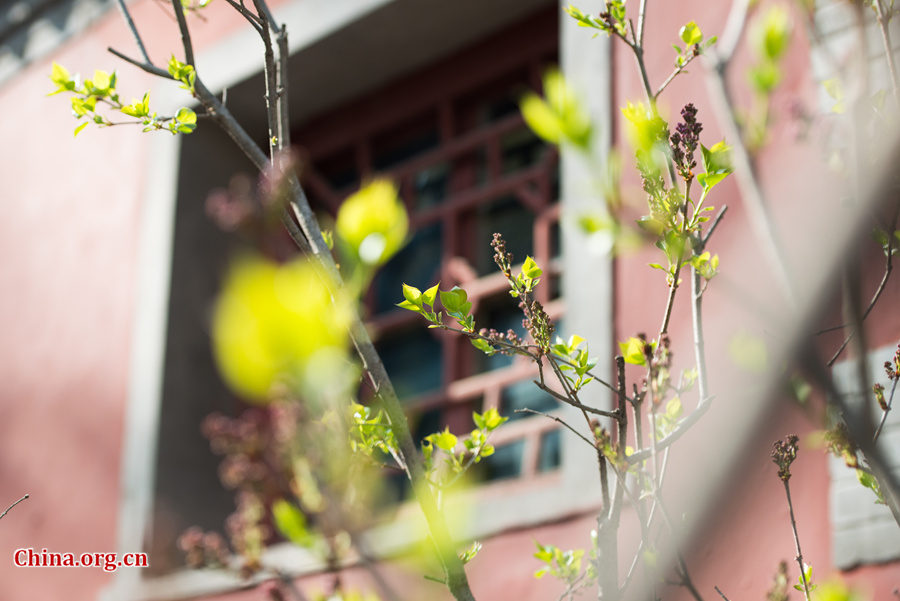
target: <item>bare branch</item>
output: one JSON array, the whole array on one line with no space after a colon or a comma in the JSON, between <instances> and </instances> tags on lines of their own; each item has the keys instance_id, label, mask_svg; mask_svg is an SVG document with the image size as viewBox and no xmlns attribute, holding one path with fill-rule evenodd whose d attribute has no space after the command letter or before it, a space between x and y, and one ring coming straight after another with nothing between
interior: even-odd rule
<instances>
[{"instance_id":1,"label":"bare branch","mask_svg":"<svg viewBox=\"0 0 900 601\"><path fill-rule=\"evenodd\" d=\"M793 305L794 301L794 293L787 267L784 262L781 246L769 213L766 201L750 154L743 141L742 135L733 109L734 105L725 80L726 63L718 62L712 57L710 67L707 71L707 81L710 94L726 139L731 145L734 170L751 226L756 236L760 241L764 252L777 277L778 282L786 299Z\"/></svg>"},{"instance_id":2,"label":"bare branch","mask_svg":"<svg viewBox=\"0 0 900 601\"><path fill-rule=\"evenodd\" d=\"M560 394L542 382L536 380L532 382L545 392L546 392L561 402L568 404L581 410L590 413L607 417L614 418L618 417L616 413L597 409L583 404L576 400Z\"/></svg>"},{"instance_id":3,"label":"bare branch","mask_svg":"<svg viewBox=\"0 0 900 601\"><path fill-rule=\"evenodd\" d=\"M185 64L195 66L194 53L189 29L185 18L183 6L180 0L172 0L172 5L178 25L181 36L185 57Z\"/></svg>"},{"instance_id":4,"label":"bare branch","mask_svg":"<svg viewBox=\"0 0 900 601\"><path fill-rule=\"evenodd\" d=\"M744 31L748 14L750 9L751 0L734 0L732 5L724 27L723 32L719 39L715 56L717 64L726 69L737 48Z\"/></svg>"},{"instance_id":5,"label":"bare branch","mask_svg":"<svg viewBox=\"0 0 900 601\"><path fill-rule=\"evenodd\" d=\"M543 412L526 408L521 409L516 409L515 413L538 415L545 417L557 422L568 429L593 448L596 448L595 443L584 436L564 420L559 417Z\"/></svg>"},{"instance_id":6,"label":"bare branch","mask_svg":"<svg viewBox=\"0 0 900 601\"><path fill-rule=\"evenodd\" d=\"M900 103L900 83L898 83L898 76L897 67L894 56L890 33L889 23L892 16L890 12L886 11L882 0L874 0L873 4L882 38L884 49L885 58L887 63L892 85L893 94L896 102Z\"/></svg>"},{"instance_id":7,"label":"bare branch","mask_svg":"<svg viewBox=\"0 0 900 601\"><path fill-rule=\"evenodd\" d=\"M806 575L795 517L790 492L789 479L782 479L789 508L790 521L797 554L795 559L797 560L800 570L800 579L803 585L804 593L806 601L810 601L810 593L809 584Z\"/></svg>"},{"instance_id":8,"label":"bare branch","mask_svg":"<svg viewBox=\"0 0 900 601\"><path fill-rule=\"evenodd\" d=\"M652 96L654 103L662 93L674 79L686 69L687 65L693 61L699 55L692 52L691 54L685 62L674 69L667 78L660 86Z\"/></svg>"},{"instance_id":9,"label":"bare branch","mask_svg":"<svg viewBox=\"0 0 900 601\"><path fill-rule=\"evenodd\" d=\"M727 205L723 205L711 223L706 233L702 238L701 243L702 241L701 251L704 249L710 238L720 223L722 219L727 211L728 207Z\"/></svg>"},{"instance_id":10,"label":"bare branch","mask_svg":"<svg viewBox=\"0 0 900 601\"><path fill-rule=\"evenodd\" d=\"M163 78L173 80L173 76L166 71L148 62L143 62L128 56L108 46L107 51L124 61L133 65L150 74Z\"/></svg>"},{"instance_id":11,"label":"bare branch","mask_svg":"<svg viewBox=\"0 0 900 601\"><path fill-rule=\"evenodd\" d=\"M709 408L715 396L710 396L701 400L692 413L682 420L672 432L661 440L656 443L657 450L663 450L667 448L687 432ZM651 449L645 448L636 451L627 458L630 464L638 463L650 457Z\"/></svg>"},{"instance_id":12,"label":"bare branch","mask_svg":"<svg viewBox=\"0 0 900 601\"><path fill-rule=\"evenodd\" d=\"M638 46L643 46L643 38L645 21L646 11L646 0L641 0L639 6L638 23L636 39L635 41Z\"/></svg>"},{"instance_id":13,"label":"bare branch","mask_svg":"<svg viewBox=\"0 0 900 601\"><path fill-rule=\"evenodd\" d=\"M234 0L226 0L227 3L244 17L253 28L262 36L263 25L259 17L251 12L244 6Z\"/></svg>"},{"instance_id":14,"label":"bare branch","mask_svg":"<svg viewBox=\"0 0 900 601\"><path fill-rule=\"evenodd\" d=\"M152 65L152 62L149 57L141 37L126 5L124 0L117 0L117 3L125 21L131 32L143 58L146 64Z\"/></svg>"}]
</instances>

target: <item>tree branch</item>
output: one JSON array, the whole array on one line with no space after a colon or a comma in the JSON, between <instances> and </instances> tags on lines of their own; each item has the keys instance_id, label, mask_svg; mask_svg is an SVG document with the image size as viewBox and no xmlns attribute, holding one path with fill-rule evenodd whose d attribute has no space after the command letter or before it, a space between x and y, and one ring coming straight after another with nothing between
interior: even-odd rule
<instances>
[{"instance_id":1,"label":"tree branch","mask_svg":"<svg viewBox=\"0 0 900 601\"><path fill-rule=\"evenodd\" d=\"M710 407L712 400L716 397L710 396L701 400L693 412L681 421L674 431L656 443L657 451L666 449L670 446L688 431ZM636 451L627 457L629 464L634 464L649 458L651 453L651 448L641 449Z\"/></svg>"},{"instance_id":2,"label":"tree branch","mask_svg":"<svg viewBox=\"0 0 900 601\"><path fill-rule=\"evenodd\" d=\"M146 64L152 65L152 62L149 57L141 37L126 5L124 0L117 0L118 6L135 41Z\"/></svg>"},{"instance_id":3,"label":"tree branch","mask_svg":"<svg viewBox=\"0 0 900 601\"><path fill-rule=\"evenodd\" d=\"M185 57L185 64L196 67L194 57L194 52L189 29L185 18L183 6L180 0L172 0L172 5L178 25L181 36Z\"/></svg>"},{"instance_id":4,"label":"tree branch","mask_svg":"<svg viewBox=\"0 0 900 601\"><path fill-rule=\"evenodd\" d=\"M539 415L557 422L569 430L582 440L595 449L596 447L595 443L590 440L578 431L566 421L557 416L528 408L524 408L520 409L516 409L514 412L524 414Z\"/></svg>"},{"instance_id":5,"label":"tree branch","mask_svg":"<svg viewBox=\"0 0 900 601\"><path fill-rule=\"evenodd\" d=\"M25 495L7 507L0 515L1 520L10 510L23 501L31 497L29 494L25 494Z\"/></svg>"},{"instance_id":6,"label":"tree branch","mask_svg":"<svg viewBox=\"0 0 900 601\"><path fill-rule=\"evenodd\" d=\"M790 521L797 554L795 559L797 560L800 570L800 579L802 583L806 601L810 601L810 593L809 584L807 580L796 522L790 492L789 479L782 479L789 508Z\"/></svg>"},{"instance_id":7,"label":"tree branch","mask_svg":"<svg viewBox=\"0 0 900 601\"><path fill-rule=\"evenodd\" d=\"M124 61L131 64L148 73L165 79L174 80L173 76L166 71L156 66L149 62L144 61L144 62L130 57L118 51L111 47L107 47L107 51Z\"/></svg>"}]
</instances>

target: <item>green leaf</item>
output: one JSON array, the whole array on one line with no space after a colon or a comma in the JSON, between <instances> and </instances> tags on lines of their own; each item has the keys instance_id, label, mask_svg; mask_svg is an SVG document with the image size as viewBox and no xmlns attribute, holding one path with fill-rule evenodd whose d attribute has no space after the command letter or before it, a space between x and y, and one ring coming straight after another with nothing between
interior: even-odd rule
<instances>
[{"instance_id":1,"label":"green leaf","mask_svg":"<svg viewBox=\"0 0 900 601\"><path fill-rule=\"evenodd\" d=\"M481 416L482 425L479 425L479 428L490 431L495 429L507 421L508 421L508 418L501 416L496 408L490 408L483 414Z\"/></svg>"},{"instance_id":2,"label":"green leaf","mask_svg":"<svg viewBox=\"0 0 900 601\"><path fill-rule=\"evenodd\" d=\"M403 283L402 288L403 294L406 300L413 305L421 309L423 305L423 300L421 291L416 287Z\"/></svg>"},{"instance_id":3,"label":"green leaf","mask_svg":"<svg viewBox=\"0 0 900 601\"><path fill-rule=\"evenodd\" d=\"M451 453L457 444L458 439L454 434L450 433L448 428L441 432L429 435L426 439L433 443L434 445L448 453Z\"/></svg>"},{"instance_id":4,"label":"green leaf","mask_svg":"<svg viewBox=\"0 0 900 601\"><path fill-rule=\"evenodd\" d=\"M631 337L625 342L619 342L620 351L623 356L626 363L636 365L646 365L646 358L644 353L644 349L646 342L636 337Z\"/></svg>"},{"instance_id":5,"label":"green leaf","mask_svg":"<svg viewBox=\"0 0 900 601\"><path fill-rule=\"evenodd\" d=\"M558 145L564 141L583 149L589 148L591 133L591 124L589 119L562 75L558 70L549 70L544 77L543 82L544 100L532 92L523 96L520 102L520 109L527 125L537 135L546 141Z\"/></svg>"},{"instance_id":6,"label":"green leaf","mask_svg":"<svg viewBox=\"0 0 900 601\"><path fill-rule=\"evenodd\" d=\"M679 397L676 396L667 403L666 408L666 416L672 420L676 420L680 418L683 412L683 407Z\"/></svg>"},{"instance_id":7,"label":"green leaf","mask_svg":"<svg viewBox=\"0 0 900 601\"><path fill-rule=\"evenodd\" d=\"M757 23L752 34L755 41L756 52L762 57L772 62L782 57L790 42L791 34L793 28L787 11L782 6L772 5Z\"/></svg>"},{"instance_id":8,"label":"green leaf","mask_svg":"<svg viewBox=\"0 0 900 601\"><path fill-rule=\"evenodd\" d=\"M345 200L339 209L335 225L335 231L339 238L359 261L368 266L382 265L403 247L408 230L408 216L405 207L399 198L397 190L393 183L386 179L377 179L366 184L358 191Z\"/></svg>"},{"instance_id":9,"label":"green leaf","mask_svg":"<svg viewBox=\"0 0 900 601\"><path fill-rule=\"evenodd\" d=\"M556 145L560 144L562 135L562 126L558 117L544 100L534 93L527 93L520 102L520 110L527 125L537 136L550 143Z\"/></svg>"},{"instance_id":10,"label":"green leaf","mask_svg":"<svg viewBox=\"0 0 900 601\"><path fill-rule=\"evenodd\" d=\"M578 26L596 29L603 31L607 30L605 23L596 19L590 15L584 13L579 9L571 5L564 7L565 12L578 22Z\"/></svg>"},{"instance_id":11,"label":"green leaf","mask_svg":"<svg viewBox=\"0 0 900 601\"><path fill-rule=\"evenodd\" d=\"M67 69L53 61L51 72L50 79L60 87L64 87L69 83L73 81Z\"/></svg>"},{"instance_id":12,"label":"green leaf","mask_svg":"<svg viewBox=\"0 0 900 601\"><path fill-rule=\"evenodd\" d=\"M531 279L535 279L541 276L543 272L531 256L527 256L524 262L522 270L527 277Z\"/></svg>"},{"instance_id":13,"label":"green leaf","mask_svg":"<svg viewBox=\"0 0 900 601\"><path fill-rule=\"evenodd\" d=\"M747 74L750 82L757 91L762 94L770 94L777 87L781 80L782 74L781 70L775 62L771 61L764 61L750 67Z\"/></svg>"},{"instance_id":14,"label":"green leaf","mask_svg":"<svg viewBox=\"0 0 900 601\"><path fill-rule=\"evenodd\" d=\"M272 508L272 514L276 528L285 538L298 545L304 547L310 547L315 540L307 528L305 515L295 506L282 498L273 503Z\"/></svg>"},{"instance_id":15,"label":"green leaf","mask_svg":"<svg viewBox=\"0 0 900 601\"><path fill-rule=\"evenodd\" d=\"M857 469L856 474L859 482L865 487L873 491L877 497L876 504L884 504L884 499L877 479L871 474L865 471Z\"/></svg>"},{"instance_id":16,"label":"green leaf","mask_svg":"<svg viewBox=\"0 0 900 601\"><path fill-rule=\"evenodd\" d=\"M94 76L92 80L95 91L101 95L105 95L109 92L111 85L111 77L107 72L100 70L95 70Z\"/></svg>"},{"instance_id":17,"label":"green leaf","mask_svg":"<svg viewBox=\"0 0 900 601\"><path fill-rule=\"evenodd\" d=\"M182 107L176 114L176 119L180 122L187 125L196 124L197 120L196 113L191 109L186 107Z\"/></svg>"},{"instance_id":18,"label":"green leaf","mask_svg":"<svg viewBox=\"0 0 900 601\"><path fill-rule=\"evenodd\" d=\"M482 543L478 541L474 541L469 547L462 551L458 552L458 556L461 561L464 565L468 563L475 557L482 547Z\"/></svg>"},{"instance_id":19,"label":"green leaf","mask_svg":"<svg viewBox=\"0 0 900 601\"><path fill-rule=\"evenodd\" d=\"M433 307L436 299L439 287L439 282L433 286L425 291L421 296L423 304Z\"/></svg>"},{"instance_id":20,"label":"green leaf","mask_svg":"<svg viewBox=\"0 0 900 601\"><path fill-rule=\"evenodd\" d=\"M695 21L691 21L680 28L679 35L681 39L686 45L691 46L695 44L699 44L703 39L702 33Z\"/></svg>"},{"instance_id":21,"label":"green leaf","mask_svg":"<svg viewBox=\"0 0 900 601\"><path fill-rule=\"evenodd\" d=\"M74 132L73 137L75 137L87 126L89 122L87 121L86 121L81 124L75 128Z\"/></svg>"},{"instance_id":22,"label":"green leaf","mask_svg":"<svg viewBox=\"0 0 900 601\"><path fill-rule=\"evenodd\" d=\"M462 311L467 304L467 294L465 290L457 286L448 291L441 291L440 294L441 303L447 311L452 312L468 313L468 311Z\"/></svg>"},{"instance_id":23,"label":"green leaf","mask_svg":"<svg viewBox=\"0 0 900 601\"><path fill-rule=\"evenodd\" d=\"M496 353L496 349L495 349L486 341L482 339L474 339L470 339L471 343L475 348L480 350L486 354L490 356Z\"/></svg>"},{"instance_id":24,"label":"green leaf","mask_svg":"<svg viewBox=\"0 0 900 601\"><path fill-rule=\"evenodd\" d=\"M698 181L707 193L712 188L730 174L733 170L730 153L731 148L722 141L709 148L701 144L702 161L706 172L697 176Z\"/></svg>"}]
</instances>

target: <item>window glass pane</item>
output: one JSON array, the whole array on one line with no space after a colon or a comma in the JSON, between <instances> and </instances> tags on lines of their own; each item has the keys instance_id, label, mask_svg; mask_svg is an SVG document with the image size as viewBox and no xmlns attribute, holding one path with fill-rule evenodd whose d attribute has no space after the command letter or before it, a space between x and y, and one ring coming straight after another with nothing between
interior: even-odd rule
<instances>
[{"instance_id":1,"label":"window glass pane","mask_svg":"<svg viewBox=\"0 0 900 601\"><path fill-rule=\"evenodd\" d=\"M528 408L536 411L547 412L552 411L557 408L558 402L551 396L540 389L530 380L525 380L506 387L501 393L500 410L501 414L511 420L515 420L533 416L516 412L516 410Z\"/></svg>"},{"instance_id":2,"label":"window glass pane","mask_svg":"<svg viewBox=\"0 0 900 601\"><path fill-rule=\"evenodd\" d=\"M416 231L409 243L379 271L375 278L374 287L375 291L374 308L375 314L393 310L396 304L402 300L402 284L407 283L423 290L437 281L441 264L442 232L440 224L434 224Z\"/></svg>"},{"instance_id":3,"label":"window glass pane","mask_svg":"<svg viewBox=\"0 0 900 601\"><path fill-rule=\"evenodd\" d=\"M537 468L538 472L545 472L557 469L561 463L561 430L555 429L542 434L540 438L540 445Z\"/></svg>"},{"instance_id":4,"label":"window glass pane","mask_svg":"<svg viewBox=\"0 0 900 601\"><path fill-rule=\"evenodd\" d=\"M494 233L500 233L506 241L507 251L513 253L513 263L521 263L529 255L533 253L533 241L534 215L520 203L515 196L506 196L478 210L477 261L476 269L481 276L494 273L497 269L493 259L493 251L490 244Z\"/></svg>"},{"instance_id":5,"label":"window glass pane","mask_svg":"<svg viewBox=\"0 0 900 601\"><path fill-rule=\"evenodd\" d=\"M424 412L417 416L411 417L413 440L420 442L427 436L433 433L440 432L443 428L443 419L441 409L433 409Z\"/></svg>"},{"instance_id":6,"label":"window glass pane","mask_svg":"<svg viewBox=\"0 0 900 601\"><path fill-rule=\"evenodd\" d=\"M411 131L407 130L401 133L393 132L388 135L381 136L380 140L376 142L373 154L373 168L377 171L383 171L391 168L415 156L437 147L439 142L439 134L431 122L428 126Z\"/></svg>"},{"instance_id":7,"label":"window glass pane","mask_svg":"<svg viewBox=\"0 0 900 601\"><path fill-rule=\"evenodd\" d=\"M428 167L416 173L413 179L413 185L415 196L415 206L419 209L424 209L435 206L447 196L447 189L449 178L449 167L447 163L439 163L439 164Z\"/></svg>"},{"instance_id":8,"label":"window glass pane","mask_svg":"<svg viewBox=\"0 0 900 601\"><path fill-rule=\"evenodd\" d=\"M524 318L521 310L518 306L517 300L510 297L507 293L484 300L476 315L476 328L492 328L504 334L512 328L521 338L526 339L526 332L522 322ZM512 364L514 357L499 353L489 356L473 348L476 355L476 364L478 372L482 372L508 366Z\"/></svg>"},{"instance_id":9,"label":"window glass pane","mask_svg":"<svg viewBox=\"0 0 900 601\"><path fill-rule=\"evenodd\" d=\"M528 128L522 128L507 133L501 137L502 172L505 174L524 169L537 163L546 148L545 144Z\"/></svg>"},{"instance_id":10,"label":"window glass pane","mask_svg":"<svg viewBox=\"0 0 900 601\"><path fill-rule=\"evenodd\" d=\"M333 190L338 191L344 190L351 191L359 187L359 175L353 153L348 150L324 160L317 162L316 167L319 172Z\"/></svg>"},{"instance_id":11,"label":"window glass pane","mask_svg":"<svg viewBox=\"0 0 900 601\"><path fill-rule=\"evenodd\" d=\"M441 386L443 374L442 345L425 326L407 330L401 334L383 338L376 343L377 349L390 376L398 395L403 401L422 394L439 390Z\"/></svg>"},{"instance_id":12,"label":"window glass pane","mask_svg":"<svg viewBox=\"0 0 900 601\"><path fill-rule=\"evenodd\" d=\"M506 445L497 447L494 454L484 459L478 464L473 465L473 474L478 481L493 481L519 477L521 472L525 440L518 440Z\"/></svg>"}]
</instances>

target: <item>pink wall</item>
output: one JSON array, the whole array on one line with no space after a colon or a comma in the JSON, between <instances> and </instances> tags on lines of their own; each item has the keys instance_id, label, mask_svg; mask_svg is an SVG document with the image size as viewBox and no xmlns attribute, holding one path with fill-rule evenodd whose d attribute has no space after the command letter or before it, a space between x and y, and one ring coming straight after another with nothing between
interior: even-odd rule
<instances>
[{"instance_id":1,"label":"pink wall","mask_svg":"<svg viewBox=\"0 0 900 601\"><path fill-rule=\"evenodd\" d=\"M118 12L113 9L84 34L76 37L0 86L4 218L0 224L0 252L4 258L0 271L0 382L0 510L26 492L32 496L13 510L0 522L0 597L93 599L111 577L97 569L14 568L12 552L21 547L73 553L114 551L119 494L119 465L134 315L135 265L139 213L147 181L148 136L167 136L164 132L139 135L135 128L121 127L100 131L90 126L73 140L74 121L65 95L46 97L54 87L48 78L53 60L89 78L95 69L118 70L122 100L140 95L156 81L105 52L108 45L130 54L135 46ZM165 66L169 49L180 49L175 24L150 0L133 7L152 56ZM211 6L209 20L193 29L197 47L201 49L240 26L242 21L223 9Z\"/></svg>"}]
</instances>

